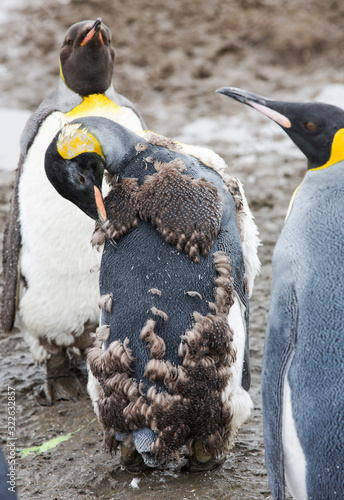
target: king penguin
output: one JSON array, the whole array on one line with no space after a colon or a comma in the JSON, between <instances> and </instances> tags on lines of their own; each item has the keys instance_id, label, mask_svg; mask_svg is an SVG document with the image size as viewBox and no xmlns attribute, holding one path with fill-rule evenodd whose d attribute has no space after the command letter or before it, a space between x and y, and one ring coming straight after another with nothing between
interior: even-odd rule
<instances>
[{"instance_id":1,"label":"king penguin","mask_svg":"<svg viewBox=\"0 0 344 500\"><path fill-rule=\"evenodd\" d=\"M344 196L344 111L338 107L322 103L299 103L276 101L239 89L227 87L217 91L256 109L280 125L308 159L308 170L301 184L293 195L284 225L273 254L273 277L262 373L263 414L266 463L270 486L274 499L283 500L285 496L285 481L294 498L300 500L314 499L331 500L343 497L344 487L344 293Z\"/></svg>"},{"instance_id":2,"label":"king penguin","mask_svg":"<svg viewBox=\"0 0 344 500\"><path fill-rule=\"evenodd\" d=\"M74 24L67 31L60 52L60 76L57 88L47 96L29 119L21 137L21 151L10 209L4 234L3 257L4 285L2 299L1 324L4 331L11 331L17 311L18 326L23 330L35 360L40 363L45 362L47 371L45 390L47 400L50 404L59 399L75 399L79 390L77 380L70 375L69 354L78 354L90 345L89 331L97 324L99 315L98 278L94 270L99 266L100 255L89 247L89 242L93 229L93 223L85 218L70 204L58 196L47 179L44 170L44 155L46 149L61 126L75 118L87 115L104 116L138 132L146 128L139 113L131 102L114 90L112 82L115 54L111 42L111 32L99 18L95 21L85 21Z\"/></svg>"},{"instance_id":3,"label":"king penguin","mask_svg":"<svg viewBox=\"0 0 344 500\"><path fill-rule=\"evenodd\" d=\"M100 270L101 318L95 346L88 353L89 375L88 389L97 415L104 428L105 443L110 452L120 445L122 465L133 472L143 465L154 467L178 457L181 447L188 445L191 454L185 470L192 471L210 470L222 463L218 459L232 444L240 425L249 415L252 404L248 391L250 384L248 337L249 298L259 266L257 252L258 234L240 182L231 176L225 180L218 170L225 162L206 148L192 148L150 132L138 135L104 118L86 117L72 122L56 135L46 152L45 167L48 179L61 195L72 202L98 223L94 244L105 243ZM110 180L110 191L104 203L100 192L104 168Z\"/></svg>"}]
</instances>

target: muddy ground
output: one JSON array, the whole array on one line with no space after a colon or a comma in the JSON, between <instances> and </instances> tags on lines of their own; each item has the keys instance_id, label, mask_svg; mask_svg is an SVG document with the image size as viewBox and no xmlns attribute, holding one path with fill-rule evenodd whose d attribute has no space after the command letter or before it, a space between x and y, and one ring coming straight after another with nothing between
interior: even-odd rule
<instances>
[{"instance_id":1,"label":"muddy ground","mask_svg":"<svg viewBox=\"0 0 344 500\"><path fill-rule=\"evenodd\" d=\"M134 477L121 469L118 456L110 456L102 449L102 434L86 393L77 403L61 402L52 407L41 406L35 399L44 378L44 368L35 365L18 329L9 335L0 334L0 362L1 384L0 407L2 443L6 452L7 430L7 386L16 389L16 426L17 450L42 444L54 438L72 433L70 438L49 451L16 458L19 499L148 499L271 499L265 471L262 428L260 378L263 346L269 301L272 251L281 228L291 194L304 175L306 165L302 157L276 126L254 112L213 92L216 88L226 85L236 86L280 99L303 100L317 98L325 85L344 82L344 66L342 26L344 6L341 2L306 1L258 0L209 1L203 0L127 0L99 1L33 0L28 7L14 10L0 27L0 107L34 110L42 99L55 85L58 73L58 51L66 29L75 22L100 16L112 31L116 57L115 84L118 91L125 94L137 104L150 128L160 133L210 146L225 158L230 173L241 178L264 245L259 250L263 270L257 280L251 304L251 351L253 412L251 418L243 427L235 445L221 469L211 473L191 475L180 473L178 464L140 476L139 488L133 488L132 481ZM14 174L0 170L0 229L3 230Z\"/></svg>"}]
</instances>

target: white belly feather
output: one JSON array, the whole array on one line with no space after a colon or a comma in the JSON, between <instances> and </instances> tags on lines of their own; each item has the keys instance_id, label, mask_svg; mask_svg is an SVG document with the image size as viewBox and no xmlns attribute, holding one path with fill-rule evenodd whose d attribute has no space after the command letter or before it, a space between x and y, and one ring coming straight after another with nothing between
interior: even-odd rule
<instances>
[{"instance_id":1,"label":"white belly feather","mask_svg":"<svg viewBox=\"0 0 344 500\"><path fill-rule=\"evenodd\" d=\"M282 438L284 457L285 476L288 487L292 495L295 500L307 500L306 481L306 460L298 438L292 413L291 394L289 383L286 374L284 382L283 407L282 432Z\"/></svg>"}]
</instances>

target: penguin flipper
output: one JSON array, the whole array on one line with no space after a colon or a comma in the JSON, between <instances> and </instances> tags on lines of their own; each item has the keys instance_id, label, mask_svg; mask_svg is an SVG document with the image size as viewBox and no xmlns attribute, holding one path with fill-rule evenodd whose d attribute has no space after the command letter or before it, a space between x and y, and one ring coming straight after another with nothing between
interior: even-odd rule
<instances>
[{"instance_id":1,"label":"penguin flipper","mask_svg":"<svg viewBox=\"0 0 344 500\"><path fill-rule=\"evenodd\" d=\"M260 271L260 263L258 255L258 248L260 245L259 232L248 204L243 186L238 178L228 175L224 175L224 180L235 203L237 223L241 244L244 266L236 265L236 275L234 275L234 288L238 295L241 303L244 308L244 317L243 321L246 332L246 336L244 353L242 371L242 386L247 392L251 384L251 379L249 345L249 299L252 293L253 289L254 280ZM218 238L219 249L225 252L231 258L231 233L222 229Z\"/></svg>"},{"instance_id":2,"label":"penguin flipper","mask_svg":"<svg viewBox=\"0 0 344 500\"><path fill-rule=\"evenodd\" d=\"M266 465L270 487L273 497L281 500L285 500L285 467L282 430L283 420L284 388L286 378L295 347L297 333L298 313L298 308L296 294L293 286L288 286L282 278L279 288L275 283L272 289L267 331L264 350L262 376L263 419ZM279 276L275 281L279 282Z\"/></svg>"},{"instance_id":3,"label":"penguin flipper","mask_svg":"<svg viewBox=\"0 0 344 500\"><path fill-rule=\"evenodd\" d=\"M4 332L10 332L14 325L15 318L18 299L20 276L19 262L20 256L21 241L19 215L18 190L20 177L23 163L23 157L21 156L19 161L8 215L5 227L3 239L2 264L3 266L3 288L1 300L1 312L0 316L1 322L1 327Z\"/></svg>"},{"instance_id":4,"label":"penguin flipper","mask_svg":"<svg viewBox=\"0 0 344 500\"><path fill-rule=\"evenodd\" d=\"M249 391L251 383L250 361L249 354L249 298L252 292L254 280L260 269L260 265L257 250L260 243L258 235L258 230L255 224L244 193L243 187L238 179L227 175L224 179L228 189L227 193L222 193L224 210L221 225L221 229L217 239L218 249L226 253L230 258L232 262L233 282L234 289L238 296L241 306L243 312L242 317L243 328L246 334L244 347L241 384L244 390ZM234 239L234 230L238 231L238 236ZM234 213L233 206L236 208Z\"/></svg>"},{"instance_id":5,"label":"penguin flipper","mask_svg":"<svg viewBox=\"0 0 344 500\"><path fill-rule=\"evenodd\" d=\"M244 311L242 321L245 334L245 342L243 358L241 385L247 391L250 389L251 383L250 358L249 347L249 296L245 289L245 271L243 266L241 267L237 266L233 275L233 285L239 301ZM221 228L218 239L218 250L225 252L231 259L232 234L230 231L224 230ZM236 331L235 333L234 325L230 325L233 331L235 337Z\"/></svg>"}]
</instances>

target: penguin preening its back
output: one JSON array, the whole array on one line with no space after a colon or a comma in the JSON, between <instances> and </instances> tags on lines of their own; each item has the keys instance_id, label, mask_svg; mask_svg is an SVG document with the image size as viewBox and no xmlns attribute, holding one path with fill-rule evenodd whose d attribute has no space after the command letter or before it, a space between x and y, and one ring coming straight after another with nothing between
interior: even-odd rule
<instances>
[{"instance_id":1,"label":"penguin preening its back","mask_svg":"<svg viewBox=\"0 0 344 500\"><path fill-rule=\"evenodd\" d=\"M122 462L129 469L141 456L147 465L155 466L177 455L182 445L189 444L192 454L190 469L205 470L215 466L217 456L224 452L231 443L238 429L250 412L247 323L249 290L259 266L257 255L257 232L240 185L233 177L226 183L218 172L195 156L186 153L188 148L150 132L139 136L119 125L102 118L91 117L73 121L57 135L46 152L45 167L49 180L61 195L74 203L88 215L100 223L95 235L95 244L105 243L100 270L101 318L96 345L89 353L89 391L97 414L104 428L106 445L112 451L121 442ZM100 189L104 167L111 177L109 194L103 202ZM200 149L192 153L211 158L209 154ZM243 243L244 234L250 233ZM244 255L245 243L248 249Z\"/></svg>"},{"instance_id":2,"label":"penguin preening its back","mask_svg":"<svg viewBox=\"0 0 344 500\"><path fill-rule=\"evenodd\" d=\"M283 229L275 247L273 258L273 278L262 374L263 412L266 462L271 490L275 499L283 500L285 496L284 478L295 499L328 499L341 498L344 490L344 395L342 390L344 381L344 239L343 215L344 211L344 111L338 107L321 103L291 103L271 100L236 88L224 88L217 91L255 108L279 124L308 158L308 170L300 186L294 194Z\"/></svg>"},{"instance_id":3,"label":"penguin preening its back","mask_svg":"<svg viewBox=\"0 0 344 500\"><path fill-rule=\"evenodd\" d=\"M96 274L88 272L99 264L100 256L89 247L88 243L93 230L92 222L83 217L75 208L59 197L48 181L44 171L44 154L52 139L63 124L77 117L88 115L104 116L138 132L143 130L144 123L137 110L130 101L116 92L111 83L114 64L114 51L111 45L111 35L109 29L98 19L94 21L85 21L72 25L67 32L60 53L60 76L57 88L47 96L29 119L21 137L21 151L10 209L4 235L3 258L4 285L2 299L1 324L3 330L10 331L13 326L17 309L20 325L37 362L47 361L47 397L49 401L59 398L75 398L76 386L69 376L66 350L69 346L84 350L90 343L88 330L98 323L98 279Z\"/></svg>"}]
</instances>

